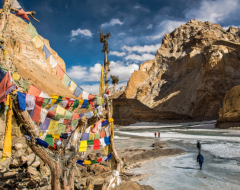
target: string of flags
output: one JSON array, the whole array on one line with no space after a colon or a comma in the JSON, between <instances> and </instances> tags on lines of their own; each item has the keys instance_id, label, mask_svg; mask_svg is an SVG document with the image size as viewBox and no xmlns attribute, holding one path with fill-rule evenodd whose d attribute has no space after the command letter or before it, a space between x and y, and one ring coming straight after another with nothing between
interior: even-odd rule
<instances>
[{"instance_id":1,"label":"string of flags","mask_svg":"<svg viewBox=\"0 0 240 190\"><path fill-rule=\"evenodd\" d=\"M94 160L77 160L76 163L83 166L86 165L92 165L90 164L98 163L102 161L106 161L111 159L113 154L114 153L110 153L110 154L101 158Z\"/></svg>"}]
</instances>

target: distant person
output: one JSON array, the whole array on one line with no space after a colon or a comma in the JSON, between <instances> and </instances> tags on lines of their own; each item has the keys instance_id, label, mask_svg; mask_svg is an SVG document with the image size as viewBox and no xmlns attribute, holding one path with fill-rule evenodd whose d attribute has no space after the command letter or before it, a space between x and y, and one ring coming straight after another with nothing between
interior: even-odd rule
<instances>
[{"instance_id":1,"label":"distant person","mask_svg":"<svg viewBox=\"0 0 240 190\"><path fill-rule=\"evenodd\" d=\"M199 141L197 141L197 147L200 154L201 149L201 145Z\"/></svg>"},{"instance_id":2,"label":"distant person","mask_svg":"<svg viewBox=\"0 0 240 190\"><path fill-rule=\"evenodd\" d=\"M156 139L156 137L157 133L155 132L154 134Z\"/></svg>"},{"instance_id":3,"label":"distant person","mask_svg":"<svg viewBox=\"0 0 240 190\"><path fill-rule=\"evenodd\" d=\"M158 132L158 138L160 138L160 132Z\"/></svg>"},{"instance_id":4,"label":"distant person","mask_svg":"<svg viewBox=\"0 0 240 190\"><path fill-rule=\"evenodd\" d=\"M199 162L200 170L202 170L202 165L204 162L204 158L201 154L200 151L197 157L197 162Z\"/></svg>"}]
</instances>

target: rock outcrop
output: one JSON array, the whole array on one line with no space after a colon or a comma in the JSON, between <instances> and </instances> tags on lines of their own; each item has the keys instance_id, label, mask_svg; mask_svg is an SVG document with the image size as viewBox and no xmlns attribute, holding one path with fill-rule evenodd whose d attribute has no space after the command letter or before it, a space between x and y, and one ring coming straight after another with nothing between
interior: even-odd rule
<instances>
[{"instance_id":1,"label":"rock outcrop","mask_svg":"<svg viewBox=\"0 0 240 190\"><path fill-rule=\"evenodd\" d=\"M194 19L176 29L172 33L164 35L161 48L157 51L155 59L146 62L141 65L138 71L135 71L129 81L125 93L121 97L140 100L144 104L157 111L166 111L175 112L179 114L186 114L193 118L218 118L218 112L221 107L226 92L235 86L240 84L240 29L231 27L226 31L218 24L212 24L208 22L199 22L195 20Z\"/></svg>"},{"instance_id":2,"label":"rock outcrop","mask_svg":"<svg viewBox=\"0 0 240 190\"><path fill-rule=\"evenodd\" d=\"M223 101L223 106L219 111L219 117L217 121L217 127L220 128L229 128L240 129L240 87L239 85L234 87L226 93L226 94Z\"/></svg>"}]
</instances>

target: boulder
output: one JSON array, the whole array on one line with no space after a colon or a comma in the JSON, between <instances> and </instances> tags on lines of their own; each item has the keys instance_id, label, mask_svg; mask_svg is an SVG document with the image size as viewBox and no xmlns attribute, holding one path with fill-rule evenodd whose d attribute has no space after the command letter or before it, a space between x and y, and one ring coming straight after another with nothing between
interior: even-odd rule
<instances>
[{"instance_id":1,"label":"boulder","mask_svg":"<svg viewBox=\"0 0 240 190\"><path fill-rule=\"evenodd\" d=\"M36 157L35 153L31 153L31 154L27 156L27 165L30 166L34 161Z\"/></svg>"},{"instance_id":2,"label":"boulder","mask_svg":"<svg viewBox=\"0 0 240 190\"><path fill-rule=\"evenodd\" d=\"M31 166L28 166L27 171L29 173L34 176L38 176L39 174L40 173L36 170L37 169Z\"/></svg>"}]
</instances>

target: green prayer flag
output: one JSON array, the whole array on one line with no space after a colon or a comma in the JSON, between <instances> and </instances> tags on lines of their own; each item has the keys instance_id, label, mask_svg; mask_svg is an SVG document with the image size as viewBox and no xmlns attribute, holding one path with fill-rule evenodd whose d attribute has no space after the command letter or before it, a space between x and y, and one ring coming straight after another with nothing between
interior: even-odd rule
<instances>
[{"instance_id":1,"label":"green prayer flag","mask_svg":"<svg viewBox=\"0 0 240 190\"><path fill-rule=\"evenodd\" d=\"M56 121L59 121L60 119L65 117L65 115L64 114L56 113L54 117L52 119Z\"/></svg>"},{"instance_id":2,"label":"green prayer flag","mask_svg":"<svg viewBox=\"0 0 240 190\"><path fill-rule=\"evenodd\" d=\"M32 24L31 22L30 22L27 28L26 32L28 32L31 36L33 38L37 36L38 34L36 29Z\"/></svg>"},{"instance_id":3,"label":"green prayer flag","mask_svg":"<svg viewBox=\"0 0 240 190\"><path fill-rule=\"evenodd\" d=\"M73 110L79 106L79 102L80 101L76 100L74 102L72 111L75 111Z\"/></svg>"},{"instance_id":4,"label":"green prayer flag","mask_svg":"<svg viewBox=\"0 0 240 190\"><path fill-rule=\"evenodd\" d=\"M48 134L47 136L46 134L46 137L44 141L48 143L49 145L53 146L53 139L52 134Z\"/></svg>"},{"instance_id":5,"label":"green prayer flag","mask_svg":"<svg viewBox=\"0 0 240 190\"><path fill-rule=\"evenodd\" d=\"M88 140L87 143L89 145L94 145L94 140Z\"/></svg>"},{"instance_id":6,"label":"green prayer flag","mask_svg":"<svg viewBox=\"0 0 240 190\"><path fill-rule=\"evenodd\" d=\"M64 77L62 83L63 83L66 88L71 80L68 76L69 75L64 74Z\"/></svg>"},{"instance_id":7,"label":"green prayer flag","mask_svg":"<svg viewBox=\"0 0 240 190\"><path fill-rule=\"evenodd\" d=\"M100 139L100 133L95 134L95 138L94 136L95 139Z\"/></svg>"},{"instance_id":8,"label":"green prayer flag","mask_svg":"<svg viewBox=\"0 0 240 190\"><path fill-rule=\"evenodd\" d=\"M90 108L89 107L89 101L87 101L87 104L86 109Z\"/></svg>"},{"instance_id":9,"label":"green prayer flag","mask_svg":"<svg viewBox=\"0 0 240 190\"><path fill-rule=\"evenodd\" d=\"M70 119L71 120L73 115L72 112L71 112L68 110L66 110L66 115L65 113L64 119Z\"/></svg>"},{"instance_id":10,"label":"green prayer flag","mask_svg":"<svg viewBox=\"0 0 240 190\"><path fill-rule=\"evenodd\" d=\"M49 98L44 98L43 105L42 103L42 108L44 108L47 104L48 106L48 104L50 100Z\"/></svg>"},{"instance_id":11,"label":"green prayer flag","mask_svg":"<svg viewBox=\"0 0 240 190\"><path fill-rule=\"evenodd\" d=\"M97 160L91 160L91 164L98 163Z\"/></svg>"},{"instance_id":12,"label":"green prayer flag","mask_svg":"<svg viewBox=\"0 0 240 190\"><path fill-rule=\"evenodd\" d=\"M78 119L74 119L76 120L72 120L71 123L72 127L75 127L78 121Z\"/></svg>"},{"instance_id":13,"label":"green prayer flag","mask_svg":"<svg viewBox=\"0 0 240 190\"><path fill-rule=\"evenodd\" d=\"M66 125L60 123L59 125L58 123L58 126L56 134L58 134L65 133Z\"/></svg>"},{"instance_id":14,"label":"green prayer flag","mask_svg":"<svg viewBox=\"0 0 240 190\"><path fill-rule=\"evenodd\" d=\"M8 72L8 70L0 64L0 69L6 72Z\"/></svg>"},{"instance_id":15,"label":"green prayer flag","mask_svg":"<svg viewBox=\"0 0 240 190\"><path fill-rule=\"evenodd\" d=\"M97 99L97 105L101 105L101 97L96 97Z\"/></svg>"},{"instance_id":16,"label":"green prayer flag","mask_svg":"<svg viewBox=\"0 0 240 190\"><path fill-rule=\"evenodd\" d=\"M19 87L20 86L25 92L27 89L30 85L30 83L24 79L20 79L19 81L15 81Z\"/></svg>"}]
</instances>

